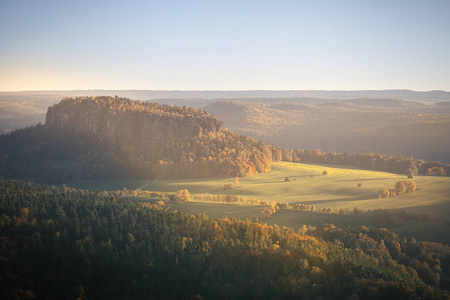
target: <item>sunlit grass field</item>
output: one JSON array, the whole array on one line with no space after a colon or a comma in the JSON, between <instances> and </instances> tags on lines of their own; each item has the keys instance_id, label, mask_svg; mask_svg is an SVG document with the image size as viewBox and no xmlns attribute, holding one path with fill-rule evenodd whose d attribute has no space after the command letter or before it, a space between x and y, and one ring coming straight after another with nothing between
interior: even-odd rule
<instances>
[{"instance_id":1,"label":"sunlit grass field","mask_svg":"<svg viewBox=\"0 0 450 300\"><path fill-rule=\"evenodd\" d=\"M385 209L414 211L420 213L427 213L448 220L450 209L450 177L430 176L416 176L411 180L415 181L420 190L413 193L381 199L377 196L379 188L393 188L396 182L400 180L407 180L406 176L383 172L362 170L345 167L279 162L273 163L271 172L239 178L239 184L233 189L223 190L224 185L233 182L234 178L215 178L184 180L163 180L159 181L145 180L117 180L83 181L74 182L67 184L79 188L94 190L136 189L140 189L166 193L173 193L181 189L188 189L191 195L200 194L227 194L258 198L260 200L282 202L293 204L300 203L314 205L318 208L324 207L353 209L355 207L365 210L378 208ZM323 170L327 170L329 175L323 175ZM290 182L285 182L286 177L290 178ZM362 184L358 188L358 183Z\"/></svg>"}]
</instances>

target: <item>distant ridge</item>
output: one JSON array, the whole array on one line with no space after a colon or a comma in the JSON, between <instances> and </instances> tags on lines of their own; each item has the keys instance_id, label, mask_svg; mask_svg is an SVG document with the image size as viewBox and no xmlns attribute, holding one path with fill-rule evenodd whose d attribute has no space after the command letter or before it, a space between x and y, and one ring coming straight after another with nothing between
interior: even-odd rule
<instances>
[{"instance_id":1,"label":"distant ridge","mask_svg":"<svg viewBox=\"0 0 450 300\"><path fill-rule=\"evenodd\" d=\"M238 90L234 91L226 90L216 90L212 91L204 90L98 90L72 90L50 91L32 91L0 92L0 97L33 96L37 96L56 97L58 100L65 97L86 96L99 96L103 95L110 96L117 96L143 100L178 98L222 99L237 98L247 98L251 99L258 98L309 98L346 100L362 98L393 99L411 101L418 101L428 103L433 103L450 101L450 92L438 90L430 91L416 91L400 89L390 90L357 90L353 91L335 90Z\"/></svg>"}]
</instances>

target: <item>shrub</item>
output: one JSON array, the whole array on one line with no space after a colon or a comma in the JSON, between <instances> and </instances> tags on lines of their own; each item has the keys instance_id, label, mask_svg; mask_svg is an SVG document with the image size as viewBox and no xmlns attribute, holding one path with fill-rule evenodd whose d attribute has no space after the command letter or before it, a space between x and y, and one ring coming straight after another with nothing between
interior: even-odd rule
<instances>
[{"instance_id":1,"label":"shrub","mask_svg":"<svg viewBox=\"0 0 450 300\"><path fill-rule=\"evenodd\" d=\"M379 191L378 195L380 199L381 198L386 198L390 196L390 194L389 190L383 189L385 188L380 188Z\"/></svg>"},{"instance_id":2,"label":"shrub","mask_svg":"<svg viewBox=\"0 0 450 300\"><path fill-rule=\"evenodd\" d=\"M323 175L328 175L329 174L327 170L324 170L323 173Z\"/></svg>"},{"instance_id":3,"label":"shrub","mask_svg":"<svg viewBox=\"0 0 450 300\"><path fill-rule=\"evenodd\" d=\"M235 186L231 183L227 183L229 184L225 184L223 190L233 189L234 187Z\"/></svg>"}]
</instances>

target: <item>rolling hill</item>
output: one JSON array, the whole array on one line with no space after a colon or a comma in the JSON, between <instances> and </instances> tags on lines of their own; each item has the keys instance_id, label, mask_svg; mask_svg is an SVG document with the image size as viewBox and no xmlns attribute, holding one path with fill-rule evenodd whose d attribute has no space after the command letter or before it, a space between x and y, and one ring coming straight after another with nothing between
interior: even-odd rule
<instances>
[{"instance_id":1,"label":"rolling hill","mask_svg":"<svg viewBox=\"0 0 450 300\"><path fill-rule=\"evenodd\" d=\"M397 100L367 99L358 99L349 101L330 101L317 104L293 102L270 104L236 101L210 104L204 109L222 120L227 128L239 134L244 134L271 144L287 148L319 149L326 151L353 153L382 153L392 155L412 156L420 159L450 162L450 140L448 130L450 126L450 109L446 107Z\"/></svg>"},{"instance_id":2,"label":"rolling hill","mask_svg":"<svg viewBox=\"0 0 450 300\"><path fill-rule=\"evenodd\" d=\"M162 180L154 181L145 186L144 190L166 193L174 193L181 189L188 189L191 194L234 195L257 198L269 202L273 201L282 203L315 205L318 210L324 207L330 207L334 209L345 208L351 210L356 206L364 210L384 209L397 210L404 210L419 213L425 213L439 217L449 221L450 201L448 197L450 193L450 176L415 176L412 180L421 187L420 191L391 198L378 199L378 191L381 187L392 188L398 180L406 180L406 176L383 172L364 170L339 166L305 164L282 162L273 162L271 171L239 179L239 186L228 190L223 190L224 185L233 181L232 178L209 178L181 180ZM79 181L69 182L68 184L77 188L92 190L114 190L123 188L136 189L144 184L145 180L113 180L87 181ZM329 171L328 176L321 175L324 169ZM286 177L290 178L291 182L285 182ZM362 184L358 188L358 183Z\"/></svg>"},{"instance_id":3,"label":"rolling hill","mask_svg":"<svg viewBox=\"0 0 450 300\"><path fill-rule=\"evenodd\" d=\"M146 190L170 195L187 188L194 202L170 203L172 209L195 215L203 213L213 217L230 217L244 219L259 216L266 206L228 203L196 202L197 196L205 198L209 195L227 195L258 199L262 201L283 203L292 206L298 204L314 206L316 211L321 211L325 208L331 208L333 213L316 213L308 211L279 210L263 222L300 229L303 225L321 226L325 222L341 227L357 228L361 226L386 227L402 236L413 237L424 240L450 244L450 198L450 176L416 176L412 179L418 187L418 191L387 198L378 198L379 188L393 188L397 181L405 180L407 176L383 172L363 170L349 167L281 162L273 162L271 171L239 179L239 184L231 189L224 189L225 185L233 182L233 178L208 178L184 180L156 180L158 181L113 179L107 180L83 180L68 182L67 185L92 191L115 190ZM381 211L377 214L354 215L353 211L356 206L359 212ZM392 214L403 212L410 214L409 218L394 218ZM133 197L131 199L146 201L145 198ZM322 175L326 168L328 175ZM286 177L290 178L289 182L284 181ZM435 222L436 217L441 221Z\"/></svg>"}]
</instances>

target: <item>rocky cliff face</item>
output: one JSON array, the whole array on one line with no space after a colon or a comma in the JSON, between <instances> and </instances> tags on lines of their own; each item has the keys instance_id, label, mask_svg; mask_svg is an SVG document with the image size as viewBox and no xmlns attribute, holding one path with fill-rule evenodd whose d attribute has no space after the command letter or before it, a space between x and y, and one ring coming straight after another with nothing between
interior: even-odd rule
<instances>
[{"instance_id":1,"label":"rocky cliff face","mask_svg":"<svg viewBox=\"0 0 450 300\"><path fill-rule=\"evenodd\" d=\"M122 98L102 97L90 98L65 99L49 108L46 117L46 126L62 128L66 127L75 128L93 133L103 140L122 146L130 143L142 145L154 149L185 137L200 137L207 132L213 133L222 130L223 125L221 121L201 110L190 108L169 106L130 100Z\"/></svg>"}]
</instances>

